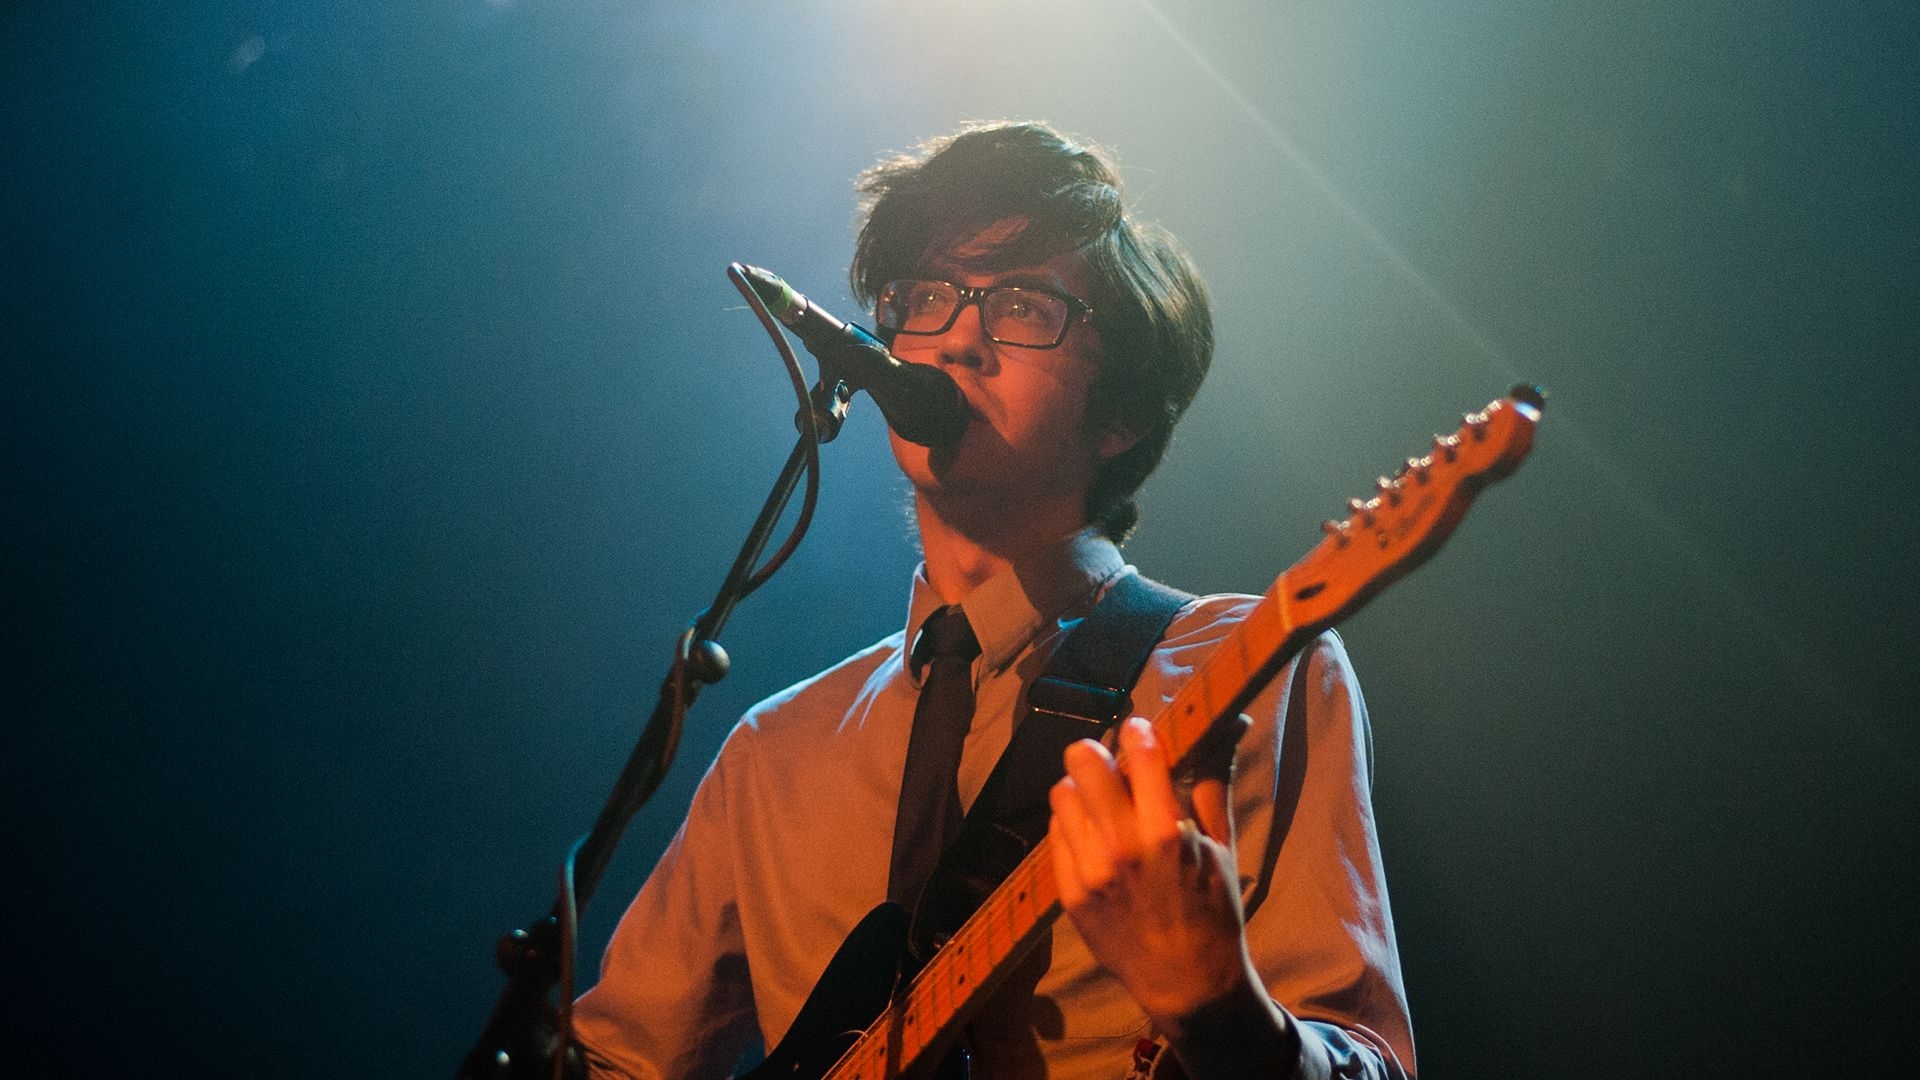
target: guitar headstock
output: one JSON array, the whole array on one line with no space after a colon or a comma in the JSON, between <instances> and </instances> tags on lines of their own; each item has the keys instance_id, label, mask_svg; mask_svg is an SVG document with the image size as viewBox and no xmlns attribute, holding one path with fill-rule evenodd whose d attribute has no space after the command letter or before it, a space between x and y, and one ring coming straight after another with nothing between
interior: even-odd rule
<instances>
[{"instance_id":1,"label":"guitar headstock","mask_svg":"<svg viewBox=\"0 0 1920 1080\"><path fill-rule=\"evenodd\" d=\"M1481 489L1513 472L1530 450L1534 430L1544 408L1544 394L1536 387L1522 384L1478 412L1466 414L1458 431L1436 438L1426 454L1408 459L1391 477L1380 477L1371 498L1350 500L1348 518L1324 523L1325 539L1281 577L1276 587L1292 626L1319 631L1365 603L1375 592L1421 564L1443 544Z\"/></svg>"}]
</instances>

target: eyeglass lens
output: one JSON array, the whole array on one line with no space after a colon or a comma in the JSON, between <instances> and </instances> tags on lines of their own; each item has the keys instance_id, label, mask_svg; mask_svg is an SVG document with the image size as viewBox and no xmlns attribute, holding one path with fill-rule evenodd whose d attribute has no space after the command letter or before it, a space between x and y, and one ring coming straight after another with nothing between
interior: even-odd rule
<instances>
[{"instance_id":1,"label":"eyeglass lens","mask_svg":"<svg viewBox=\"0 0 1920 1080\"><path fill-rule=\"evenodd\" d=\"M979 300L988 337L1003 344L1048 347L1059 343L1071 311L1065 300L1047 293L1016 287L994 287L971 299ZM905 281L888 284L878 303L878 321L887 329L906 334L937 334L946 331L957 317L962 301L960 290L949 283L936 281Z\"/></svg>"}]
</instances>

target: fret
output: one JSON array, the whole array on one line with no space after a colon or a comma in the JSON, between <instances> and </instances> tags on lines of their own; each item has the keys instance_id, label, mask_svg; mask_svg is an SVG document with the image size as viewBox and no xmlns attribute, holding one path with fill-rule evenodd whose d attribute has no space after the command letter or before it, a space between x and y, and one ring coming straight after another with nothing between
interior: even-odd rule
<instances>
[{"instance_id":1,"label":"fret","mask_svg":"<svg viewBox=\"0 0 1920 1080\"><path fill-rule=\"evenodd\" d=\"M1213 693L1211 676L1213 664L1211 656L1208 662L1200 666L1190 681L1190 689L1201 705L1205 720L1211 720L1218 712L1218 706Z\"/></svg>"},{"instance_id":2,"label":"fret","mask_svg":"<svg viewBox=\"0 0 1920 1080\"><path fill-rule=\"evenodd\" d=\"M1035 860L1034 855L1038 853L1037 845L1034 853L1028 856L1026 861L1021 864L1008 879L1008 884L1012 886L1010 915L1013 929L1013 938L1017 942L1027 929L1032 926L1038 916L1030 888L1031 880L1030 866Z\"/></svg>"},{"instance_id":3,"label":"fret","mask_svg":"<svg viewBox=\"0 0 1920 1080\"><path fill-rule=\"evenodd\" d=\"M1271 635L1268 616L1272 606L1263 600L1249 614L1238 634L1236 655L1241 671L1249 677L1279 648L1280 642Z\"/></svg>"},{"instance_id":4,"label":"fret","mask_svg":"<svg viewBox=\"0 0 1920 1080\"><path fill-rule=\"evenodd\" d=\"M1011 912L1003 889L997 889L984 906L983 930L987 945L987 953L991 964L998 964L1010 954L1013 944Z\"/></svg>"},{"instance_id":5,"label":"fret","mask_svg":"<svg viewBox=\"0 0 1920 1080\"><path fill-rule=\"evenodd\" d=\"M1224 710L1244 684L1244 676L1236 662L1237 648L1227 648L1224 642L1222 647L1216 650L1207 666L1207 681L1206 686L1209 704L1209 713L1216 716Z\"/></svg>"},{"instance_id":6,"label":"fret","mask_svg":"<svg viewBox=\"0 0 1920 1080\"><path fill-rule=\"evenodd\" d=\"M902 1018L900 1045L903 1060L911 1059L924 1048L924 1040L921 1035L921 1020L925 985L916 983L908 993Z\"/></svg>"},{"instance_id":7,"label":"fret","mask_svg":"<svg viewBox=\"0 0 1920 1080\"><path fill-rule=\"evenodd\" d=\"M1264 600L1255 605L1234 632L1234 653L1241 671L1249 674L1258 666L1257 656L1266 652L1262 622L1267 605Z\"/></svg>"},{"instance_id":8,"label":"fret","mask_svg":"<svg viewBox=\"0 0 1920 1080\"><path fill-rule=\"evenodd\" d=\"M1163 740L1177 754L1196 741L1204 719L1200 714L1200 705L1186 687L1182 689L1173 704L1173 715Z\"/></svg>"},{"instance_id":9,"label":"fret","mask_svg":"<svg viewBox=\"0 0 1920 1080\"><path fill-rule=\"evenodd\" d=\"M941 1019L938 997L939 979L933 979L913 985L910 995L917 1018L915 1033L917 1042L913 1051L916 1055L932 1044L940 1029Z\"/></svg>"},{"instance_id":10,"label":"fret","mask_svg":"<svg viewBox=\"0 0 1920 1080\"><path fill-rule=\"evenodd\" d=\"M943 948L940 953L945 957L939 969L934 973L936 1010L935 1016L940 1027L946 1025L957 1012L962 1000L955 991L964 981L964 970L965 958L963 953Z\"/></svg>"},{"instance_id":11,"label":"fret","mask_svg":"<svg viewBox=\"0 0 1920 1080\"><path fill-rule=\"evenodd\" d=\"M1041 921L1048 917L1047 913L1057 911L1060 897L1048 837L1043 837L1035 846L1027 859L1033 868L1031 874L1031 889L1037 913L1035 921Z\"/></svg>"},{"instance_id":12,"label":"fret","mask_svg":"<svg viewBox=\"0 0 1920 1080\"><path fill-rule=\"evenodd\" d=\"M946 980L952 1012L957 1012L967 1001L972 983L972 944L965 933L956 933L946 946L953 953L952 962L947 965L948 969Z\"/></svg>"},{"instance_id":13,"label":"fret","mask_svg":"<svg viewBox=\"0 0 1920 1080\"><path fill-rule=\"evenodd\" d=\"M944 964L936 963L927 972L924 981L926 989L925 1002L922 1012L923 1038L930 1043L934 1034L952 1018L952 1008Z\"/></svg>"},{"instance_id":14,"label":"fret","mask_svg":"<svg viewBox=\"0 0 1920 1080\"><path fill-rule=\"evenodd\" d=\"M967 990L968 998L990 978L995 961L987 942L986 926L983 924L978 934L969 934L968 953L971 962ZM981 940L971 940L976 937Z\"/></svg>"},{"instance_id":15,"label":"fret","mask_svg":"<svg viewBox=\"0 0 1920 1080\"><path fill-rule=\"evenodd\" d=\"M990 920L971 920L963 926L957 936L964 939L968 962L969 986L977 985L984 980L984 973L991 968Z\"/></svg>"},{"instance_id":16,"label":"fret","mask_svg":"<svg viewBox=\"0 0 1920 1080\"><path fill-rule=\"evenodd\" d=\"M1294 617L1287 597L1296 587L1292 570L1282 573L1266 594L1261 606L1273 608L1270 618L1274 624L1275 648L1298 624Z\"/></svg>"},{"instance_id":17,"label":"fret","mask_svg":"<svg viewBox=\"0 0 1920 1080\"><path fill-rule=\"evenodd\" d=\"M1248 647L1246 627L1244 620L1230 631L1228 637L1208 658L1209 687L1219 689L1230 695L1238 690L1248 671L1249 665L1243 661Z\"/></svg>"},{"instance_id":18,"label":"fret","mask_svg":"<svg viewBox=\"0 0 1920 1080\"><path fill-rule=\"evenodd\" d=\"M1216 652L1217 662L1221 666L1222 683L1236 687L1244 684L1255 667L1249 656L1249 635L1243 625L1235 630Z\"/></svg>"},{"instance_id":19,"label":"fret","mask_svg":"<svg viewBox=\"0 0 1920 1080\"><path fill-rule=\"evenodd\" d=\"M1277 598L1277 594L1287 585L1284 575L1257 606L1254 615L1260 619L1260 631L1266 650L1278 649L1293 628L1282 602Z\"/></svg>"},{"instance_id":20,"label":"fret","mask_svg":"<svg viewBox=\"0 0 1920 1080\"><path fill-rule=\"evenodd\" d=\"M1206 712L1210 721L1223 713L1244 684L1244 675L1236 678L1232 673L1234 657L1231 650L1221 648L1214 653L1206 668L1203 689L1207 704Z\"/></svg>"}]
</instances>

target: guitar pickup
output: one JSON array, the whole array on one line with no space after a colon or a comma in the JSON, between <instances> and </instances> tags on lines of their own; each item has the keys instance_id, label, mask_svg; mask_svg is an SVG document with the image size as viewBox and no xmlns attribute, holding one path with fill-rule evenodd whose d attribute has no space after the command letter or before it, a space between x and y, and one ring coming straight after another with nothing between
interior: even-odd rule
<instances>
[{"instance_id":1,"label":"guitar pickup","mask_svg":"<svg viewBox=\"0 0 1920 1080\"><path fill-rule=\"evenodd\" d=\"M1037 711L1103 728L1120 718L1131 704L1130 695L1126 690L1043 675L1029 687L1027 695L1028 704Z\"/></svg>"}]
</instances>

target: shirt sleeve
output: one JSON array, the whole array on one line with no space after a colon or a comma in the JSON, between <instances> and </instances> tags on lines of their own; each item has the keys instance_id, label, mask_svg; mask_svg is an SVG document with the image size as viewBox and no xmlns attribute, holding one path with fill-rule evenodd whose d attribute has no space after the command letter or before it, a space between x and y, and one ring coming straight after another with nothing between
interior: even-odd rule
<instances>
[{"instance_id":1,"label":"shirt sleeve","mask_svg":"<svg viewBox=\"0 0 1920 1080\"><path fill-rule=\"evenodd\" d=\"M574 1031L593 1076L645 1079L728 1077L757 1032L730 849L729 768L738 768L747 728L736 728L697 789L685 821L619 924L603 957L600 981L574 1005Z\"/></svg>"},{"instance_id":2,"label":"shirt sleeve","mask_svg":"<svg viewBox=\"0 0 1920 1080\"><path fill-rule=\"evenodd\" d=\"M1251 726L1236 757L1233 812L1250 952L1271 996L1299 1021L1303 1049L1300 1076L1312 1078L1408 1078L1415 1072L1413 1041L1371 805L1371 739L1366 710L1345 646L1331 631L1320 638L1253 704Z\"/></svg>"}]
</instances>

